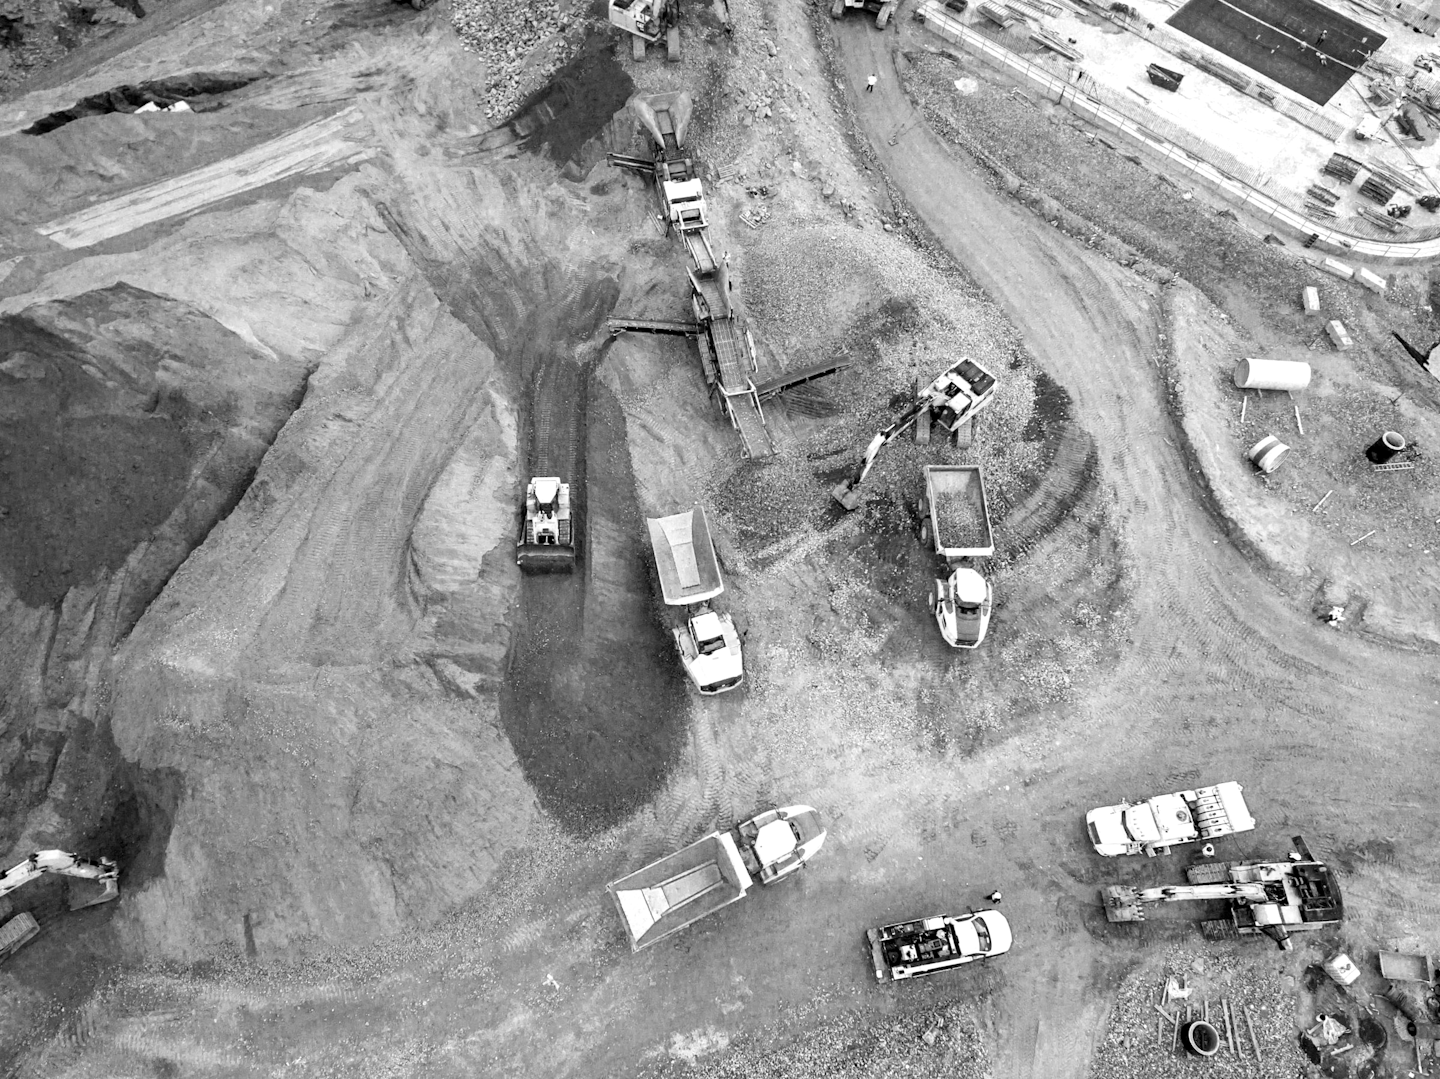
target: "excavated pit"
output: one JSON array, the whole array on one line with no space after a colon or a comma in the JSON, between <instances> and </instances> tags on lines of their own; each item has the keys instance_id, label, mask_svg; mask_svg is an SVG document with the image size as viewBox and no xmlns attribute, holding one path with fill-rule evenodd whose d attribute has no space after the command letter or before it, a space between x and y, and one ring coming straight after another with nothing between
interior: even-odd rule
<instances>
[{"instance_id":1,"label":"excavated pit","mask_svg":"<svg viewBox=\"0 0 1440 1079\"><path fill-rule=\"evenodd\" d=\"M500 697L500 722L541 805L570 831L585 833L614 825L658 792L679 752L686 720L684 677L672 646L654 616L647 541L628 450L625 415L617 399L591 374L603 360L609 339L603 326L620 293L615 267L597 261L569 266L522 242L507 250L480 244L465 253L469 272L456 274L446 256L432 248L403 208L380 205L380 215L426 275L447 309L491 348L505 373L512 400L521 406L522 478L515 494L517 537L522 517L523 483L532 475L558 475L571 484L578 558L575 573L526 575L520 583Z\"/></svg>"},{"instance_id":2,"label":"excavated pit","mask_svg":"<svg viewBox=\"0 0 1440 1079\"><path fill-rule=\"evenodd\" d=\"M218 96L244 87L260 79L261 75L253 73L196 73L119 86L81 99L69 108L48 114L21 130L26 135L43 135L81 118L112 113L134 113L144 105L153 104L163 109L183 100L196 112L211 111L225 106Z\"/></svg>"}]
</instances>

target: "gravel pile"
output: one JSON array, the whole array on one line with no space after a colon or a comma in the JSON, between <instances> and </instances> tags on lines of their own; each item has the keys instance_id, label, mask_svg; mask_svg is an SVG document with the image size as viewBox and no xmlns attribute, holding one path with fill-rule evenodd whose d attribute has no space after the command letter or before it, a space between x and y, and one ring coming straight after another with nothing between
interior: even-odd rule
<instances>
[{"instance_id":1,"label":"gravel pile","mask_svg":"<svg viewBox=\"0 0 1440 1079\"><path fill-rule=\"evenodd\" d=\"M981 512L978 492L938 491L935 500L935 520L938 530L937 541L941 546L953 548L967 548L983 545L987 537Z\"/></svg>"},{"instance_id":2,"label":"gravel pile","mask_svg":"<svg viewBox=\"0 0 1440 1079\"><path fill-rule=\"evenodd\" d=\"M1297 1046L1291 1013L1293 1004L1273 969L1268 952L1211 953L1178 948L1167 953L1162 970L1148 967L1130 976L1121 987L1102 1042L1097 1048L1090 1079L1148 1079L1161 1075L1169 1079L1220 1079L1303 1075L1306 1062ZM1175 977L1192 991L1188 998L1164 1006L1169 1015L1189 1013L1199 1019L1208 999L1210 1020L1221 1036L1221 1049L1206 1061L1174 1047L1174 1027L1156 1012L1167 977ZM1220 999L1228 1000L1235 1015L1236 1052L1231 1051L1220 1015ZM1246 1014L1252 1018L1260 1055L1257 1061Z\"/></svg>"},{"instance_id":3,"label":"gravel pile","mask_svg":"<svg viewBox=\"0 0 1440 1079\"><path fill-rule=\"evenodd\" d=\"M777 1025L733 1041L725 1051L693 1061L669 1060L642 1074L651 1079L684 1076L688 1079L888 1079L988 1079L991 1073L979 1022L972 1004L956 1002L876 1022L869 1021L865 1014L853 1013L824 1018L804 1015L805 1011L819 1011L813 1005L790 1019L790 1026L805 1026L805 1033L789 1039L785 1027Z\"/></svg>"},{"instance_id":4,"label":"gravel pile","mask_svg":"<svg viewBox=\"0 0 1440 1079\"><path fill-rule=\"evenodd\" d=\"M513 114L526 97L538 90L578 50L580 34L570 31L583 29L586 20L576 14L569 0L537 0L533 3L514 0L452 0L451 21L466 50L478 54L487 67L488 79L485 89L485 117L501 122Z\"/></svg>"}]
</instances>

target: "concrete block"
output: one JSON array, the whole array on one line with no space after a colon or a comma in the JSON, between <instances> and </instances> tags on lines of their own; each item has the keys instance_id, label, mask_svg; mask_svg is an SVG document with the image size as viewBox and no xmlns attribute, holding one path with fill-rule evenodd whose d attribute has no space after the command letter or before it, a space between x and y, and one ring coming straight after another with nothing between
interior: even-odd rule
<instances>
[{"instance_id":1,"label":"concrete block","mask_svg":"<svg viewBox=\"0 0 1440 1079\"><path fill-rule=\"evenodd\" d=\"M1386 279L1364 268L1359 268L1356 272L1356 280L1369 290L1378 293L1383 293L1387 286Z\"/></svg>"},{"instance_id":2,"label":"concrete block","mask_svg":"<svg viewBox=\"0 0 1440 1079\"><path fill-rule=\"evenodd\" d=\"M1347 330L1339 320L1332 320L1326 323L1326 331L1338 351L1347 351L1353 348L1353 342Z\"/></svg>"},{"instance_id":3,"label":"concrete block","mask_svg":"<svg viewBox=\"0 0 1440 1079\"><path fill-rule=\"evenodd\" d=\"M1321 263L1321 268L1330 273L1345 280L1351 280L1354 276L1354 269L1348 265L1340 262L1332 258L1327 258Z\"/></svg>"},{"instance_id":4,"label":"concrete block","mask_svg":"<svg viewBox=\"0 0 1440 1079\"><path fill-rule=\"evenodd\" d=\"M1320 311L1320 301L1317 287L1313 286L1308 286L1303 289L1302 294L1302 301L1304 310L1307 315L1319 315Z\"/></svg>"}]
</instances>

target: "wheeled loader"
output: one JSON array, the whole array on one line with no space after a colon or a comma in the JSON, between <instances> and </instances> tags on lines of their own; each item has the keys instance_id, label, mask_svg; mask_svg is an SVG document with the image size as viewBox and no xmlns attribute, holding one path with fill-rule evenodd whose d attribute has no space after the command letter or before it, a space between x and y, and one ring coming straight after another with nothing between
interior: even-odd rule
<instances>
[{"instance_id":1,"label":"wheeled loader","mask_svg":"<svg viewBox=\"0 0 1440 1079\"><path fill-rule=\"evenodd\" d=\"M840 19L847 9L859 9L876 15L876 28L883 30L898 5L898 0L834 0L831 9L831 18Z\"/></svg>"}]
</instances>

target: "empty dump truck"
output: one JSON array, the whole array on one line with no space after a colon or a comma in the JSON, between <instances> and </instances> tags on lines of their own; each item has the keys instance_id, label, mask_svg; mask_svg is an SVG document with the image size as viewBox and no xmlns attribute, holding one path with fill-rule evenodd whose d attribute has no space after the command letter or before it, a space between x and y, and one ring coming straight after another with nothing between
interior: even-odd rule
<instances>
[{"instance_id":1,"label":"empty dump truck","mask_svg":"<svg viewBox=\"0 0 1440 1079\"><path fill-rule=\"evenodd\" d=\"M920 505L922 543L932 546L950 572L946 578L937 578L929 600L943 639L954 648L977 648L982 642L988 629L993 601L992 587L976 567L976 560L994 554L994 542L981 468L975 465L925 466L925 493Z\"/></svg>"},{"instance_id":2,"label":"empty dump truck","mask_svg":"<svg viewBox=\"0 0 1440 1079\"><path fill-rule=\"evenodd\" d=\"M1255 829L1256 823L1245 802L1240 783L1232 781L1091 810L1086 817L1087 832L1097 852L1106 857L1144 853L1150 856L1168 853L1173 846Z\"/></svg>"},{"instance_id":3,"label":"empty dump truck","mask_svg":"<svg viewBox=\"0 0 1440 1079\"><path fill-rule=\"evenodd\" d=\"M697 505L691 510L661 518L647 518L647 525L665 604L686 609L683 624L670 630L687 674L702 694L713 695L738 687L743 681L743 658L740 639L731 616L711 610L710 601L725 591L703 507Z\"/></svg>"},{"instance_id":4,"label":"empty dump truck","mask_svg":"<svg viewBox=\"0 0 1440 1079\"><path fill-rule=\"evenodd\" d=\"M801 868L822 847L826 834L816 810L809 806L800 805L768 810L728 831L718 831L705 836L690 845L608 885L635 952L744 897L757 879L764 886L785 878Z\"/></svg>"}]
</instances>

